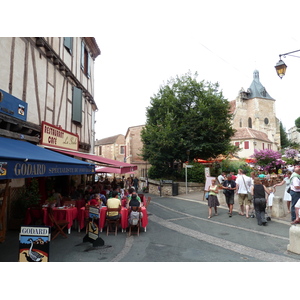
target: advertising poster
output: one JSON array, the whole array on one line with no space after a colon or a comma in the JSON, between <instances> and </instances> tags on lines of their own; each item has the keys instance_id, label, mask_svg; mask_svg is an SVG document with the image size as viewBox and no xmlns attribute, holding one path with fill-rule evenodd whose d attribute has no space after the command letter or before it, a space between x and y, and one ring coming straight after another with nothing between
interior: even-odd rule
<instances>
[{"instance_id":1,"label":"advertising poster","mask_svg":"<svg viewBox=\"0 0 300 300\"><path fill-rule=\"evenodd\" d=\"M50 226L21 226L21 231L19 237L19 262L49 262L49 248L51 236L50 233Z\"/></svg>"},{"instance_id":2,"label":"advertising poster","mask_svg":"<svg viewBox=\"0 0 300 300\"><path fill-rule=\"evenodd\" d=\"M99 234L99 227L98 227L100 216L99 208L97 207L90 206L89 209L89 220L88 233L88 237L94 240L95 240L98 238Z\"/></svg>"}]
</instances>

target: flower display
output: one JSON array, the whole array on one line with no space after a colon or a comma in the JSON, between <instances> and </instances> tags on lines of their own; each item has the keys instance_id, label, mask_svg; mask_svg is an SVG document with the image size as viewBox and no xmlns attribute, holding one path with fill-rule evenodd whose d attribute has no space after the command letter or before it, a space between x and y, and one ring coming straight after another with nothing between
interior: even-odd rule
<instances>
[{"instance_id":1,"label":"flower display","mask_svg":"<svg viewBox=\"0 0 300 300\"><path fill-rule=\"evenodd\" d=\"M260 150L256 150L255 148L253 156L252 154L251 157L256 159L257 163L263 170L270 171L270 170L285 164L286 163L282 160L281 159L282 156L280 152L269 149Z\"/></svg>"}]
</instances>

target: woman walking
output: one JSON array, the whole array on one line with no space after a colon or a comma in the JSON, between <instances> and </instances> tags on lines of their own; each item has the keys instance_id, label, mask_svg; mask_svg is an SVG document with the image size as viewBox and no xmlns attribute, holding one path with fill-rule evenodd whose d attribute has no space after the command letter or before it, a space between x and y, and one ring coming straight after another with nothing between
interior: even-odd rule
<instances>
[{"instance_id":1,"label":"woman walking","mask_svg":"<svg viewBox=\"0 0 300 300\"><path fill-rule=\"evenodd\" d=\"M218 186L216 185L216 181L217 180L213 179L211 180L211 184L208 189L208 194L209 192L208 199L208 211L209 213L208 218L210 219L212 216L212 207L214 207L215 215L215 216L218 215L217 210L217 206L219 206L220 205L218 199L217 195L218 193Z\"/></svg>"},{"instance_id":2,"label":"woman walking","mask_svg":"<svg viewBox=\"0 0 300 300\"><path fill-rule=\"evenodd\" d=\"M258 179L254 179L254 184L251 188L251 192L253 196L254 200L254 207L257 220L259 226L263 225L267 225L267 222L265 218L266 200L266 194L270 194L267 188L262 184L260 179L256 178Z\"/></svg>"},{"instance_id":3,"label":"woman walking","mask_svg":"<svg viewBox=\"0 0 300 300\"><path fill-rule=\"evenodd\" d=\"M286 184L284 195L284 196L283 200L287 202L288 213L290 213L291 200L291 196L289 192L288 191L290 187L290 179L292 172L290 171L289 170L286 174L286 175L283 180L279 183L274 185L274 187L278 186L282 186L282 185Z\"/></svg>"}]
</instances>

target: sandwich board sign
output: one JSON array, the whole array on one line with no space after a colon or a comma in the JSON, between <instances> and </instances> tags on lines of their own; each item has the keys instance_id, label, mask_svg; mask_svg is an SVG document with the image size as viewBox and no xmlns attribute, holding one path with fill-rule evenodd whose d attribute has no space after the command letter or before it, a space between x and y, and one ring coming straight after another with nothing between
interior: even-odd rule
<instances>
[{"instance_id":1,"label":"sandwich board sign","mask_svg":"<svg viewBox=\"0 0 300 300\"><path fill-rule=\"evenodd\" d=\"M51 237L50 230L50 226L21 226L19 237L19 262L49 262L49 248Z\"/></svg>"},{"instance_id":2,"label":"sandwich board sign","mask_svg":"<svg viewBox=\"0 0 300 300\"><path fill-rule=\"evenodd\" d=\"M95 240L98 238L99 234L99 229L98 225L99 223L100 215L99 211L100 211L98 207L90 206L89 209L89 221L90 219L88 226L88 237L94 240Z\"/></svg>"}]
</instances>

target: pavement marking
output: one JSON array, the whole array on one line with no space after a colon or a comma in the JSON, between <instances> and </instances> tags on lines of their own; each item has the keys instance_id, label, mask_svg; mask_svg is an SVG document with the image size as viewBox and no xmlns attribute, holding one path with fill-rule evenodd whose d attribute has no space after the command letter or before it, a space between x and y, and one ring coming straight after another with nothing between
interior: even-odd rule
<instances>
[{"instance_id":1,"label":"pavement marking","mask_svg":"<svg viewBox=\"0 0 300 300\"><path fill-rule=\"evenodd\" d=\"M150 220L159 224L160 225L172 230L176 231L180 233L211 244L240 254L255 258L262 261L277 262L298 262L300 261L289 257L270 253L245 246L232 242L205 234L192 229L187 229L187 228L165 220L152 214L149 218Z\"/></svg>"},{"instance_id":2,"label":"pavement marking","mask_svg":"<svg viewBox=\"0 0 300 300\"><path fill-rule=\"evenodd\" d=\"M126 237L125 245L124 246L120 253L113 259L112 258L111 262L117 262L124 258L127 255L131 249L133 244L134 238L133 240L133 236L129 236L131 237Z\"/></svg>"},{"instance_id":3,"label":"pavement marking","mask_svg":"<svg viewBox=\"0 0 300 300\"><path fill-rule=\"evenodd\" d=\"M193 218L205 221L210 222L224 226L233 228L262 235L280 239L285 240L289 240L289 238L276 235L272 234L245 228L234 225L224 223L205 218L200 217L191 215L177 210L171 208L163 205L159 203L153 202L152 201L153 204L161 207L167 210L169 210L178 213L178 214L182 214L190 218Z\"/></svg>"}]
</instances>

